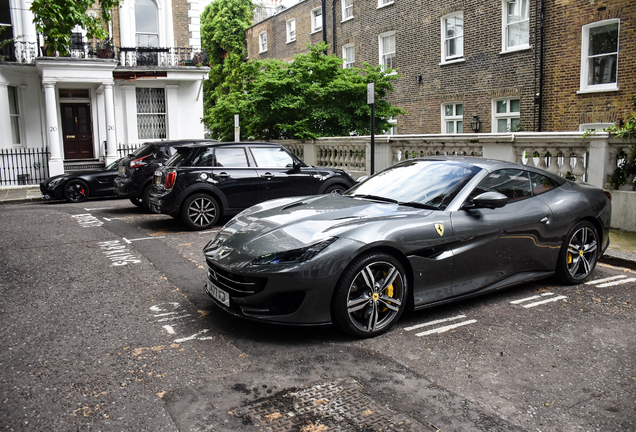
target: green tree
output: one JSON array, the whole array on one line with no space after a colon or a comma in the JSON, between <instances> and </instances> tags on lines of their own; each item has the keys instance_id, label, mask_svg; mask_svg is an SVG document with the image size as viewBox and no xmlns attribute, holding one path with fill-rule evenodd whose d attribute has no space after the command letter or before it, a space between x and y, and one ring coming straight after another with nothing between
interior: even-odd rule
<instances>
[{"instance_id":1,"label":"green tree","mask_svg":"<svg viewBox=\"0 0 636 432\"><path fill-rule=\"evenodd\" d=\"M398 77L392 70L382 71L381 66L372 66L366 63L360 68L342 68L342 59L334 55L325 55L328 45L321 43L310 47L309 53L297 55L291 63L271 59L244 63L234 71L239 78L226 94L216 94L215 103L206 109L204 121L215 137L229 141L233 136L233 114L240 114L242 135L256 139L312 139L329 136L370 135L370 108L367 104L366 90L368 83L375 82L376 134L389 129L388 118L407 112L403 109L393 106L383 98L393 89L391 82Z\"/></svg>"},{"instance_id":2,"label":"green tree","mask_svg":"<svg viewBox=\"0 0 636 432\"><path fill-rule=\"evenodd\" d=\"M201 17L201 38L202 46L208 53L210 70L209 79L204 82L204 104L206 111L214 106L218 98L228 94L242 84L239 72L246 59L245 44L245 30L251 26L255 7L251 0L216 0L205 7Z\"/></svg>"},{"instance_id":3,"label":"green tree","mask_svg":"<svg viewBox=\"0 0 636 432\"><path fill-rule=\"evenodd\" d=\"M56 51L62 56L67 55L73 30L76 24L86 30L88 39L104 39L108 37L108 32L105 24L112 20L111 10L119 6L123 0L33 0L31 7L33 13L37 31L44 36L45 55L54 55ZM87 12L96 3L102 13L98 16L90 16Z\"/></svg>"},{"instance_id":4,"label":"green tree","mask_svg":"<svg viewBox=\"0 0 636 432\"><path fill-rule=\"evenodd\" d=\"M626 184L629 179L633 176L632 182L636 184L636 145L632 143L636 135L636 96L632 96L632 104L633 112L628 117L625 123L621 126L612 125L604 130L622 139L630 142L629 153L622 153L618 155L623 161L613 172L609 179L609 183L616 187Z\"/></svg>"}]
</instances>

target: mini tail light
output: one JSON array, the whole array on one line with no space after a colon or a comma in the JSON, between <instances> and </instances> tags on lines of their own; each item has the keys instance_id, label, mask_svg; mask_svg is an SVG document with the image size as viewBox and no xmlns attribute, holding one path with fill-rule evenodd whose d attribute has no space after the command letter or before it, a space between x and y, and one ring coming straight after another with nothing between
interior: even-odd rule
<instances>
[{"instance_id":1,"label":"mini tail light","mask_svg":"<svg viewBox=\"0 0 636 432\"><path fill-rule=\"evenodd\" d=\"M606 190L603 191L605 195L609 198L610 202L612 199L612 197L610 192Z\"/></svg>"},{"instance_id":2,"label":"mini tail light","mask_svg":"<svg viewBox=\"0 0 636 432\"><path fill-rule=\"evenodd\" d=\"M166 173L166 176L164 182L164 187L167 189L171 189L174 185L176 178L176 172L174 171L170 171Z\"/></svg>"},{"instance_id":3,"label":"mini tail light","mask_svg":"<svg viewBox=\"0 0 636 432\"><path fill-rule=\"evenodd\" d=\"M150 156L150 154L134 160L130 162L130 168L137 168L146 165L146 164L147 163L142 161Z\"/></svg>"}]
</instances>

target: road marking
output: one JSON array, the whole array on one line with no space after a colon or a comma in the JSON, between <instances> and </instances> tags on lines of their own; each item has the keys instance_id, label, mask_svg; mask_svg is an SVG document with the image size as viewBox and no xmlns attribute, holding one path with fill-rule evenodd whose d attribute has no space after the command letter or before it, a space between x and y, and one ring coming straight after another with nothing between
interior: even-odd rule
<instances>
[{"instance_id":1,"label":"road marking","mask_svg":"<svg viewBox=\"0 0 636 432\"><path fill-rule=\"evenodd\" d=\"M86 211L105 210L115 209L117 207L107 207L105 208L85 208Z\"/></svg>"},{"instance_id":2,"label":"road marking","mask_svg":"<svg viewBox=\"0 0 636 432\"><path fill-rule=\"evenodd\" d=\"M88 213L84 214L80 214L71 216L76 219L82 228L83 227L97 227L103 225L103 221L102 223L98 218Z\"/></svg>"},{"instance_id":3,"label":"road marking","mask_svg":"<svg viewBox=\"0 0 636 432\"><path fill-rule=\"evenodd\" d=\"M416 336L420 337L436 333L441 333L463 326L475 323L478 322L475 320L469 320L463 322L438 328L436 329L429 330L421 333L417 333Z\"/></svg>"},{"instance_id":4,"label":"road marking","mask_svg":"<svg viewBox=\"0 0 636 432\"><path fill-rule=\"evenodd\" d=\"M184 315L173 317L164 318L157 320L157 322L161 322L172 321L184 318L191 316L190 314L186 314Z\"/></svg>"},{"instance_id":5,"label":"road marking","mask_svg":"<svg viewBox=\"0 0 636 432\"><path fill-rule=\"evenodd\" d=\"M113 240L111 241L105 241L97 243L104 255L112 261L111 266L121 266L129 264L136 264L141 263L141 260L130 252L125 245L121 244L119 240Z\"/></svg>"},{"instance_id":6,"label":"road marking","mask_svg":"<svg viewBox=\"0 0 636 432\"><path fill-rule=\"evenodd\" d=\"M586 282L586 284L591 285L601 284L607 282L612 281L618 279L626 278L628 276L624 275L617 275L619 276L615 276L602 279Z\"/></svg>"},{"instance_id":7,"label":"road marking","mask_svg":"<svg viewBox=\"0 0 636 432\"><path fill-rule=\"evenodd\" d=\"M525 308L529 308L537 306L548 303L555 302L559 300L567 299L567 296L558 296L553 298L552 298L532 303L525 305L521 305Z\"/></svg>"},{"instance_id":8,"label":"road marking","mask_svg":"<svg viewBox=\"0 0 636 432\"><path fill-rule=\"evenodd\" d=\"M553 295L553 293L549 292L548 293L544 293L540 295L537 295L521 299L509 302L511 303L509 304L519 304L528 301L537 299L542 297L549 296Z\"/></svg>"},{"instance_id":9,"label":"road marking","mask_svg":"<svg viewBox=\"0 0 636 432\"><path fill-rule=\"evenodd\" d=\"M165 238L165 236L159 236L155 237L149 237L143 238L131 239L123 238L123 240L130 244L134 241L146 240L151 239Z\"/></svg>"},{"instance_id":10,"label":"road marking","mask_svg":"<svg viewBox=\"0 0 636 432\"><path fill-rule=\"evenodd\" d=\"M157 314L153 315L156 317L160 317L170 315L174 315L178 313L176 312L166 312L168 313Z\"/></svg>"},{"instance_id":11,"label":"road marking","mask_svg":"<svg viewBox=\"0 0 636 432\"><path fill-rule=\"evenodd\" d=\"M464 315L460 315L454 317L443 319L436 320L425 323L423 323L408 327L404 328L404 330L409 331L423 327L435 325L445 322L466 318L466 316Z\"/></svg>"},{"instance_id":12,"label":"road marking","mask_svg":"<svg viewBox=\"0 0 636 432\"><path fill-rule=\"evenodd\" d=\"M201 331L190 336L184 338L176 339L175 338L174 343L180 343L191 340L195 339L200 335L208 332L209 330L210 329L205 329Z\"/></svg>"},{"instance_id":13,"label":"road marking","mask_svg":"<svg viewBox=\"0 0 636 432\"><path fill-rule=\"evenodd\" d=\"M175 334L175 331L173 327L169 325L164 325L163 327L170 335Z\"/></svg>"},{"instance_id":14,"label":"road marking","mask_svg":"<svg viewBox=\"0 0 636 432\"><path fill-rule=\"evenodd\" d=\"M112 218L109 218L103 217L104 220L109 221L116 220L129 219L129 217Z\"/></svg>"},{"instance_id":15,"label":"road marking","mask_svg":"<svg viewBox=\"0 0 636 432\"><path fill-rule=\"evenodd\" d=\"M157 305L154 305L150 307L150 310L154 312L161 312L166 310L167 309L163 309ZM178 309L180 306L181 305L177 302L169 302L171 303L167 303L172 306L173 309Z\"/></svg>"},{"instance_id":16,"label":"road marking","mask_svg":"<svg viewBox=\"0 0 636 432\"><path fill-rule=\"evenodd\" d=\"M597 287L602 288L608 287L625 284L627 283L636 281L636 278L630 278L628 279L622 279L618 281L610 282L598 285L597 286Z\"/></svg>"}]
</instances>

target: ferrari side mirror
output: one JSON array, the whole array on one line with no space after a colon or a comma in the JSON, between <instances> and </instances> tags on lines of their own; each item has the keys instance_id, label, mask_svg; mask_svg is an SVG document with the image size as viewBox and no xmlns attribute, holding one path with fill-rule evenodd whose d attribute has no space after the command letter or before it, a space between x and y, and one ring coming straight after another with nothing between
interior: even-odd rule
<instances>
[{"instance_id":1,"label":"ferrari side mirror","mask_svg":"<svg viewBox=\"0 0 636 432\"><path fill-rule=\"evenodd\" d=\"M490 192L485 192L479 195L472 199L472 202L467 202L461 207L465 209L480 208L489 208L491 209L500 208L506 205L508 201L508 197L501 193L492 191Z\"/></svg>"}]
</instances>

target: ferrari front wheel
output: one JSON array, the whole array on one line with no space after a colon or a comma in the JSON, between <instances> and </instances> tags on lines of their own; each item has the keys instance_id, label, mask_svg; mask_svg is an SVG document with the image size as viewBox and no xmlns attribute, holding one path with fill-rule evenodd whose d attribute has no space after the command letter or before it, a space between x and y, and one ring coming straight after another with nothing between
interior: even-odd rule
<instances>
[{"instance_id":1,"label":"ferrari front wheel","mask_svg":"<svg viewBox=\"0 0 636 432\"><path fill-rule=\"evenodd\" d=\"M372 337L387 331L399 318L406 307L408 290L407 281L403 267L397 259L390 255L378 252L371 252L363 255L355 259L345 270L336 287L332 301L331 311L334 324L342 330L356 337Z\"/></svg>"},{"instance_id":2,"label":"ferrari front wheel","mask_svg":"<svg viewBox=\"0 0 636 432\"><path fill-rule=\"evenodd\" d=\"M588 279L595 267L599 257L599 243L597 230L591 222L583 221L573 226L567 235L561 249L558 260L557 269L557 274L562 281L568 284L579 284Z\"/></svg>"}]
</instances>

